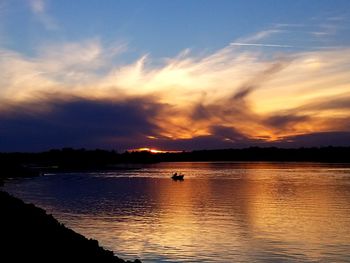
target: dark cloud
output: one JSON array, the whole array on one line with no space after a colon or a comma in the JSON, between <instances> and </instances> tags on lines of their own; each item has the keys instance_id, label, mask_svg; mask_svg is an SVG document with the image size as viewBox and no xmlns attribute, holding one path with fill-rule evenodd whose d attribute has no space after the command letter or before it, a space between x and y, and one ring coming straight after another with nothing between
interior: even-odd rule
<instances>
[{"instance_id":1,"label":"dark cloud","mask_svg":"<svg viewBox=\"0 0 350 263\"><path fill-rule=\"evenodd\" d=\"M239 143L227 140L225 140L221 137L210 135L206 136L200 136L189 139L179 139L175 140L165 139L154 140L151 144L162 149L181 150L194 150L211 149L234 148L248 147L250 143L246 142L239 142Z\"/></svg>"},{"instance_id":2,"label":"dark cloud","mask_svg":"<svg viewBox=\"0 0 350 263\"><path fill-rule=\"evenodd\" d=\"M151 145L158 147L162 149L183 150L192 150L209 149L232 148L237 148L248 147L259 143L260 140L251 139L246 136L235 129L231 127L216 125L209 128L211 135L199 136L188 139L178 139L174 140L166 138L162 138L155 140L150 141Z\"/></svg>"},{"instance_id":3,"label":"dark cloud","mask_svg":"<svg viewBox=\"0 0 350 263\"><path fill-rule=\"evenodd\" d=\"M215 125L209 126L210 135L203 136L187 139L173 139L161 137L157 139L146 138L149 134L157 135L160 131L153 118L163 111L165 106L147 98L128 100L121 102L94 101L76 98L68 100L59 100L55 102L51 102L49 110L39 112L32 110L30 106L38 108L40 105L39 101L36 105L24 105L10 108L5 112L0 112L0 151L38 151L52 148L71 147L100 148L122 150L147 146L173 150L211 149L228 148L240 148L252 146L303 147L336 145L334 146L350 146L350 132L338 132L316 133L287 137L275 142L268 142L263 138L250 138L239 132L234 126ZM276 127L300 121L304 121L304 117L296 116L283 115L271 117L267 122Z\"/></svg>"},{"instance_id":4,"label":"dark cloud","mask_svg":"<svg viewBox=\"0 0 350 263\"><path fill-rule=\"evenodd\" d=\"M277 135L287 130L291 131L296 124L312 122L313 118L308 111L317 110L340 109L350 109L349 96L344 96L321 100L287 111L266 117L262 116L252 111L245 99L256 86L247 86L239 90L233 97L207 105L201 101L190 110L190 119L194 122L201 122L210 134L187 139L174 139L161 137L163 131L158 127L157 123L165 124L170 117L183 112L173 112L170 105L160 104L153 98L148 97L129 99L117 102L102 100L91 100L80 98L64 98L52 95L40 98L35 102L19 105L6 105L6 110L0 111L0 151L38 151L52 148L71 147L100 148L122 150L141 147L156 147L172 150L210 149L227 148L239 148L253 146L304 147L333 145L338 146L350 146L350 132L344 132L350 130L350 119L346 117L340 118L329 118L317 121L324 127L333 127L336 131L332 132L314 133L286 137L274 142L268 142L269 137L251 138L243 134L237 127L256 124L274 129ZM184 131L191 132L191 127L183 127ZM278 67L267 74L274 74ZM146 138L151 135L159 139ZM173 127L169 122L170 133Z\"/></svg>"},{"instance_id":5,"label":"dark cloud","mask_svg":"<svg viewBox=\"0 0 350 263\"><path fill-rule=\"evenodd\" d=\"M246 99L251 93L262 86L266 80L267 80L275 74L284 69L290 60L280 59L268 65L267 68L258 74L253 76L239 88L235 90L233 94L224 99L207 103L202 99L193 107L189 117L195 122L199 121L212 120L216 123L223 124L240 124L241 126L254 124L264 124L264 119L258 114L253 111L249 103ZM279 122L276 118L275 123Z\"/></svg>"},{"instance_id":6,"label":"dark cloud","mask_svg":"<svg viewBox=\"0 0 350 263\"><path fill-rule=\"evenodd\" d=\"M225 126L221 126L218 125L210 127L210 130L213 136L219 138L226 140L230 140L235 142L240 141L247 141L248 139L247 137L238 131L234 128Z\"/></svg>"},{"instance_id":7,"label":"dark cloud","mask_svg":"<svg viewBox=\"0 0 350 263\"><path fill-rule=\"evenodd\" d=\"M190 117L194 120L205 120L210 118L211 116L211 114L209 110L206 106L201 103L199 103L195 105L192 111L192 113Z\"/></svg>"},{"instance_id":8,"label":"dark cloud","mask_svg":"<svg viewBox=\"0 0 350 263\"><path fill-rule=\"evenodd\" d=\"M256 86L250 85L248 86L244 86L239 89L232 97L233 100L241 100L245 98L255 89L256 89Z\"/></svg>"},{"instance_id":9,"label":"dark cloud","mask_svg":"<svg viewBox=\"0 0 350 263\"><path fill-rule=\"evenodd\" d=\"M294 125L299 123L308 121L311 118L308 116L302 116L294 115L288 114L290 115L277 115L270 117L268 117L265 121L266 124L275 128L281 129L290 128L290 126Z\"/></svg>"},{"instance_id":10,"label":"dark cloud","mask_svg":"<svg viewBox=\"0 0 350 263\"><path fill-rule=\"evenodd\" d=\"M287 130L292 131L294 125L302 123L309 124L313 124L315 120L319 125L321 122L323 127L328 127L328 129L343 131L348 131L350 128L350 118L345 115L343 116L328 116L324 118L320 113L335 110L344 110L344 114L345 113L350 110L350 98L347 93L341 96L337 96L315 100L309 103L305 103L304 105L291 109L282 113L277 113L268 117L264 118L263 123L273 128L283 131ZM316 117L313 113L317 113Z\"/></svg>"},{"instance_id":11,"label":"dark cloud","mask_svg":"<svg viewBox=\"0 0 350 263\"><path fill-rule=\"evenodd\" d=\"M217 133L210 135L197 137L189 139L180 139L176 140L164 139L154 140L151 145L162 149L185 150L221 149L228 148L243 148L255 146L262 147L276 147L287 148L310 147L337 146L350 146L350 132L344 132L340 131L336 132L332 132L312 133L300 135L285 137L277 141L266 141L265 138L250 138L243 135L233 129L222 127L216 127Z\"/></svg>"},{"instance_id":12,"label":"dark cloud","mask_svg":"<svg viewBox=\"0 0 350 263\"><path fill-rule=\"evenodd\" d=\"M325 98L320 99L315 101L315 100L308 104L306 104L296 109L296 110L300 111L305 110L327 110L338 109L350 110L350 98L349 94L344 94L340 96L336 96Z\"/></svg>"},{"instance_id":13,"label":"dark cloud","mask_svg":"<svg viewBox=\"0 0 350 263\"><path fill-rule=\"evenodd\" d=\"M31 110L30 105L18 107L14 107L5 112L0 112L0 151L29 150L42 150L57 147L87 147L118 148L119 145L112 145L113 138L138 138L139 140L148 134L156 132L158 128L152 121L152 117L156 115L161 109L162 105L156 103L151 100L143 99L135 99L117 103L113 102L86 100L77 98L72 100L61 100L50 103L50 109L40 112ZM39 108L41 102L37 102L36 108Z\"/></svg>"},{"instance_id":14,"label":"dark cloud","mask_svg":"<svg viewBox=\"0 0 350 263\"><path fill-rule=\"evenodd\" d=\"M236 101L239 100L243 100L252 92L260 87L267 80L275 74L282 70L283 69L288 65L289 61L290 60L282 59L273 63L263 71L261 73L254 76L247 82L238 89L232 96L232 100Z\"/></svg>"},{"instance_id":15,"label":"dark cloud","mask_svg":"<svg viewBox=\"0 0 350 263\"><path fill-rule=\"evenodd\" d=\"M338 131L333 132L326 132L312 133L287 137L274 145L281 147L311 147L334 146L350 146L350 132Z\"/></svg>"}]
</instances>

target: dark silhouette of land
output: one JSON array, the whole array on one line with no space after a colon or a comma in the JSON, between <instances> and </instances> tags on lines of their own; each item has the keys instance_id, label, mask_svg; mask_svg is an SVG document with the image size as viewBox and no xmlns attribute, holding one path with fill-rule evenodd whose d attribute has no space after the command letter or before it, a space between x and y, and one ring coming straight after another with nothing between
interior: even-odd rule
<instances>
[{"instance_id":1,"label":"dark silhouette of land","mask_svg":"<svg viewBox=\"0 0 350 263\"><path fill-rule=\"evenodd\" d=\"M299 148L291 149L271 147L267 148L253 147L240 149L203 150L197 151L177 153L166 153L154 157L160 161L234 161L257 161L280 162L318 162L341 163L350 163L350 147L332 147L310 148Z\"/></svg>"},{"instance_id":2,"label":"dark silhouette of land","mask_svg":"<svg viewBox=\"0 0 350 263\"><path fill-rule=\"evenodd\" d=\"M113 252L103 249L96 240L88 239L81 235L67 228L56 220L51 215L47 215L45 211L30 204L26 204L22 201L9 195L8 193L0 191L0 238L1 244L0 262L80 262L113 263L122 263L129 262L114 256ZM134 263L140 263L141 261L135 259Z\"/></svg>"},{"instance_id":3,"label":"dark silhouette of land","mask_svg":"<svg viewBox=\"0 0 350 263\"><path fill-rule=\"evenodd\" d=\"M67 148L38 153L0 153L0 185L8 178L39 176L44 173L49 172L84 171L111 169L127 169L122 164L135 163L177 162L186 161L251 161L308 162L350 163L350 147L300 148L296 149L268 148L250 147L252 148L240 149L205 150L198 151L170 153L132 152L118 153L114 151L75 149ZM0 192L0 241L2 245L0 258L0 262L126 262L112 254L113 252L101 248L96 240L89 240L84 237L65 227L43 210L32 205L26 204L4 192ZM133 262L140 262L138 259Z\"/></svg>"},{"instance_id":4,"label":"dark silhouette of land","mask_svg":"<svg viewBox=\"0 0 350 263\"><path fill-rule=\"evenodd\" d=\"M76 171L110 169L121 169L119 164L128 163L149 163L183 161L268 161L291 162L318 162L341 163L350 163L350 147L335 147L305 148L289 149L272 147L268 148L250 147L252 148L238 149L204 150L187 152L167 153L153 153L145 151L139 152L130 152L118 153L115 151L78 149L65 148L60 150L51 150L46 152L34 153L0 153L0 178L32 176L47 172L53 172Z\"/></svg>"}]
</instances>

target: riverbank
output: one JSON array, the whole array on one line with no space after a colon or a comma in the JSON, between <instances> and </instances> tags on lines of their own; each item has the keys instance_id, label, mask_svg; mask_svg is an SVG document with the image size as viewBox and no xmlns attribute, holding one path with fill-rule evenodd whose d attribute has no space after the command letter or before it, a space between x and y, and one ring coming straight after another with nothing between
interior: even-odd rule
<instances>
[{"instance_id":1,"label":"riverbank","mask_svg":"<svg viewBox=\"0 0 350 263\"><path fill-rule=\"evenodd\" d=\"M76 262L121 263L131 263L131 261L126 261L115 256L112 251L107 250L101 247L96 240L88 239L59 223L53 216L49 215L42 209L31 204L27 204L3 191L0 191L0 210L1 214L0 219L0 242L2 245L0 257L0 262ZM134 263L140 263L141 261L135 259Z\"/></svg>"}]
</instances>

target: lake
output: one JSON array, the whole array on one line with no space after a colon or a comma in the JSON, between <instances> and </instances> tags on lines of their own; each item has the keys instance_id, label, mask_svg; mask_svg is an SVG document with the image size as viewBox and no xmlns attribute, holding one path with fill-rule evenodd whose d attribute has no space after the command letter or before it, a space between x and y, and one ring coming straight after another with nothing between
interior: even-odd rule
<instances>
[{"instance_id":1,"label":"lake","mask_svg":"<svg viewBox=\"0 0 350 263\"><path fill-rule=\"evenodd\" d=\"M127 259L139 258L144 262L350 262L350 165L341 164L293 163L274 163L184 162L126 166L119 170L104 172L49 174L41 177L11 180L5 185L4 189L27 202L31 202L46 210L67 226L89 238L97 239L103 247L114 251L118 256ZM169 178L174 171L185 173L185 181L174 181Z\"/></svg>"}]
</instances>

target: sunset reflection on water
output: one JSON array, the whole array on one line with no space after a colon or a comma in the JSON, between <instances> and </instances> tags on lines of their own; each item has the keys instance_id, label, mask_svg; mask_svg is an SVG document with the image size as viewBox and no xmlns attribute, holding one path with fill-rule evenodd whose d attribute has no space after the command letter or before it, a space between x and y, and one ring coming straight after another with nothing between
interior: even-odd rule
<instances>
[{"instance_id":1,"label":"sunset reflection on water","mask_svg":"<svg viewBox=\"0 0 350 263\"><path fill-rule=\"evenodd\" d=\"M350 260L350 192L350 167L338 165L262 163L164 163L140 167L141 169L106 173L68 174L56 176L46 176L7 184L7 190L22 198L46 209L69 227L89 237L98 239L102 245L114 251L117 255L128 259L139 257L145 262L236 262L307 261L344 262ZM184 182L173 182L169 177L173 170L178 170L186 174Z\"/></svg>"}]
</instances>

